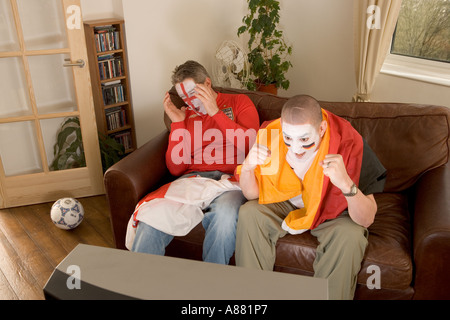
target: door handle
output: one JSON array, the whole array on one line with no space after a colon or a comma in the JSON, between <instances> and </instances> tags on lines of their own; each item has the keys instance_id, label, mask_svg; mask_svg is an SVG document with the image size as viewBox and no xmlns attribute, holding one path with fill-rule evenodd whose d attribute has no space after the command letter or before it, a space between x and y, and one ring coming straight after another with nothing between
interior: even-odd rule
<instances>
[{"instance_id":1,"label":"door handle","mask_svg":"<svg viewBox=\"0 0 450 320\"><path fill-rule=\"evenodd\" d=\"M69 62L70 63L66 63L62 66L67 67L75 67L84 68L86 64L84 60L80 59L78 60L74 63L72 63L70 58L64 60L67 62Z\"/></svg>"}]
</instances>

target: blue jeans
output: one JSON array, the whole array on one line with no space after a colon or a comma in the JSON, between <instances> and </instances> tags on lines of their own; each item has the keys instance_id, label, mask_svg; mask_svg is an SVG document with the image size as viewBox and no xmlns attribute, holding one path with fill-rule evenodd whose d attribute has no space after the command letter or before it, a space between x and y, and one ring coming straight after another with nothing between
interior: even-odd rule
<instances>
[{"instance_id":1,"label":"blue jeans","mask_svg":"<svg viewBox=\"0 0 450 320\"><path fill-rule=\"evenodd\" d=\"M202 223L206 233L203 245L203 261L208 262L222 264L228 264L230 259L234 252L236 240L236 227L240 206L247 201L240 190L226 192L216 198L204 212L204 217ZM165 249L169 244L173 240L174 236L164 233L142 222L139 222L132 250L134 252L146 253L158 255L165 255ZM224 173L215 170L214 172L196 172L184 176L181 178L197 175L208 178L219 180Z\"/></svg>"}]
</instances>

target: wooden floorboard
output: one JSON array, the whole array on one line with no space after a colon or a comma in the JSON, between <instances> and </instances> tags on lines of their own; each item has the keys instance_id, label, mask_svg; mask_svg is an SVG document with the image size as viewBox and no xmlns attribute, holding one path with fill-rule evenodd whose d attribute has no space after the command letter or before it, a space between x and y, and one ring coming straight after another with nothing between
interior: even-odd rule
<instances>
[{"instance_id":1,"label":"wooden floorboard","mask_svg":"<svg viewBox=\"0 0 450 320\"><path fill-rule=\"evenodd\" d=\"M0 210L0 300L39 300L44 299L43 288L57 265L80 243L105 247L114 248L113 236L109 216L109 210L105 195L91 198L78 199L85 209L85 216L83 221L76 230L64 231L54 226L50 218L50 211L52 203Z\"/></svg>"}]
</instances>

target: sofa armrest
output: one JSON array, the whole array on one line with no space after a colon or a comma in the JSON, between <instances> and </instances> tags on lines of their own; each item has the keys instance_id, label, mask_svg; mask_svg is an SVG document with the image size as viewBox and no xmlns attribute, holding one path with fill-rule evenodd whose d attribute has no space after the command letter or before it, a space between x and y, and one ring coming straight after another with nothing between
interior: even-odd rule
<instances>
[{"instance_id":1,"label":"sofa armrest","mask_svg":"<svg viewBox=\"0 0 450 320\"><path fill-rule=\"evenodd\" d=\"M109 203L111 220L116 247L119 249L125 249L125 239L128 222L139 200L151 190L155 189L159 186L162 179L168 172L165 162L165 154L168 146L169 132L165 131L108 169L104 177L104 182L106 191L107 199Z\"/></svg>"},{"instance_id":2,"label":"sofa armrest","mask_svg":"<svg viewBox=\"0 0 450 320\"><path fill-rule=\"evenodd\" d=\"M447 163L446 165L432 170L424 174L417 183L415 198L415 205L413 233L413 243L415 266L415 294L414 299L450 299L450 292L447 287L450 283L450 171L450 165Z\"/></svg>"}]
</instances>

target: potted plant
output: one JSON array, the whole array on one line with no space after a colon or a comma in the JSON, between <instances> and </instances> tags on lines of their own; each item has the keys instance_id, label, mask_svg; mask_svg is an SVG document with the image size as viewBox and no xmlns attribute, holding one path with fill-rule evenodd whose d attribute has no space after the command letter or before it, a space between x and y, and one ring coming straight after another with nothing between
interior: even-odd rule
<instances>
[{"instance_id":1,"label":"potted plant","mask_svg":"<svg viewBox=\"0 0 450 320\"><path fill-rule=\"evenodd\" d=\"M250 78L254 80L247 83L248 90L261 90L261 86L271 86L277 89L280 88L287 90L290 86L290 82L285 76L287 72L292 66L291 62L287 59L292 53L292 46L288 46L284 40L283 31L276 29L280 20L280 5L279 1L273 0L247 0L250 13L243 18L244 25L238 29L238 36L246 32L249 34L250 38L248 42L248 47L250 51L248 56L251 67L250 72Z\"/></svg>"},{"instance_id":2,"label":"potted plant","mask_svg":"<svg viewBox=\"0 0 450 320\"><path fill-rule=\"evenodd\" d=\"M82 167L86 167L86 163L79 118L77 117L72 117L64 120L63 124L57 134L57 140L54 146L54 159L50 167L50 171L56 171ZM99 132L99 141L101 156L103 171L104 173L111 166L122 159L125 154L124 146L119 143L114 139Z\"/></svg>"},{"instance_id":3,"label":"potted plant","mask_svg":"<svg viewBox=\"0 0 450 320\"><path fill-rule=\"evenodd\" d=\"M99 132L99 140L101 156L103 171L105 173L109 167L121 160L125 155L125 150L124 146L111 137L103 134Z\"/></svg>"},{"instance_id":4,"label":"potted plant","mask_svg":"<svg viewBox=\"0 0 450 320\"><path fill-rule=\"evenodd\" d=\"M56 171L82 167L86 167L86 162L81 133L80 122L77 117L71 117L66 119L65 119L58 132L56 142L54 146L54 159L50 167L50 171Z\"/></svg>"}]
</instances>

